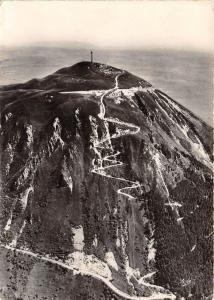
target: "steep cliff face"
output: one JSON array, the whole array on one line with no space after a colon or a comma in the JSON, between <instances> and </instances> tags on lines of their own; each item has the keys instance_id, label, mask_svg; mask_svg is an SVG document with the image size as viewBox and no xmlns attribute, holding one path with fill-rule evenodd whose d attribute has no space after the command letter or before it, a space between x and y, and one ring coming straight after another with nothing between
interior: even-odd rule
<instances>
[{"instance_id":1,"label":"steep cliff face","mask_svg":"<svg viewBox=\"0 0 214 300\"><path fill-rule=\"evenodd\" d=\"M181 296L185 299L211 299L212 283L212 129L189 111L147 82L127 72L97 63L82 62L71 67L62 69L44 79L31 81L25 84L3 87L1 93L1 181L0 222L1 244L0 294L3 299L69 299L174 299Z\"/></svg>"}]
</instances>

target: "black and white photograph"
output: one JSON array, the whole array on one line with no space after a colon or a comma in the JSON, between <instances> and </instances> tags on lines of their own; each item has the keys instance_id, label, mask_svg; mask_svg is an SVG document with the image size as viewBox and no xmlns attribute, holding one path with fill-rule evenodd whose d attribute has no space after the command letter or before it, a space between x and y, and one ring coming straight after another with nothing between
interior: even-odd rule
<instances>
[{"instance_id":1,"label":"black and white photograph","mask_svg":"<svg viewBox=\"0 0 214 300\"><path fill-rule=\"evenodd\" d=\"M0 6L0 300L213 300L213 87L214 7L212 1L171 0L107 1L2 0Z\"/></svg>"}]
</instances>

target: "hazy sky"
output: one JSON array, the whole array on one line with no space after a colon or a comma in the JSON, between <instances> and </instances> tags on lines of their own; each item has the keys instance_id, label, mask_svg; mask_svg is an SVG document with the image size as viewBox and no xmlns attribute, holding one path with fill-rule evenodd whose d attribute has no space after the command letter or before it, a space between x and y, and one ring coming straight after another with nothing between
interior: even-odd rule
<instances>
[{"instance_id":1,"label":"hazy sky","mask_svg":"<svg viewBox=\"0 0 214 300\"><path fill-rule=\"evenodd\" d=\"M153 47L182 48L206 50L213 49L213 31L214 27L212 6L212 2L202 1L111 1L4 1L0 8L0 44L5 45L26 45L51 41L68 42L76 41L83 42L88 42L97 46L112 47Z\"/></svg>"}]
</instances>

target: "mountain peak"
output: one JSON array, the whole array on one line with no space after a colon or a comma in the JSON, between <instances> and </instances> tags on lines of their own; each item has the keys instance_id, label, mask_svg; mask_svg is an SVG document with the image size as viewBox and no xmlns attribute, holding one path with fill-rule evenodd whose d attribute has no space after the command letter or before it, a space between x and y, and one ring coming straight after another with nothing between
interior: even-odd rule
<instances>
[{"instance_id":1,"label":"mountain peak","mask_svg":"<svg viewBox=\"0 0 214 300\"><path fill-rule=\"evenodd\" d=\"M94 62L85 61L81 61L71 66L63 68L50 75L47 76L41 79L33 79L25 83L21 84L11 85L0 88L3 90L15 89L35 89L50 90L50 89L59 91L60 90L66 91L85 90L91 90L108 89L114 86L114 79L117 74L123 73L120 79L120 88L128 88L142 86L151 86L151 84L140 78L128 72L105 64Z\"/></svg>"},{"instance_id":2,"label":"mountain peak","mask_svg":"<svg viewBox=\"0 0 214 300\"><path fill-rule=\"evenodd\" d=\"M116 72L120 72L123 70L120 70L111 66L104 64L96 62L85 61L81 61L69 67L63 68L57 71L56 70L56 74L76 75L81 76L85 76L92 73L98 73L109 74L110 76L111 72L113 74Z\"/></svg>"},{"instance_id":3,"label":"mountain peak","mask_svg":"<svg viewBox=\"0 0 214 300\"><path fill-rule=\"evenodd\" d=\"M16 295L35 292L28 292L30 282L38 282L37 297L43 299L48 294L48 298L69 299L175 299L176 295L187 298L193 295L194 299L204 299L212 293L212 284L206 278L211 278L212 240L212 129L189 111L164 93L142 79L126 71L99 63L81 62L70 67L61 69L45 78L32 80L24 84L2 89L2 103L1 107L2 125L0 134L2 177L0 224L1 228L0 245L5 256L10 258L10 251L18 253L17 260L23 261L23 256L29 268L23 268L21 262L12 276L7 275L13 261L4 261L7 283L6 292L14 292L14 283L18 281ZM40 288L49 280L50 269L46 271L47 263L54 268L53 285ZM71 276L65 281L62 273ZM34 298L34 294L30 294L29 298Z\"/></svg>"}]
</instances>

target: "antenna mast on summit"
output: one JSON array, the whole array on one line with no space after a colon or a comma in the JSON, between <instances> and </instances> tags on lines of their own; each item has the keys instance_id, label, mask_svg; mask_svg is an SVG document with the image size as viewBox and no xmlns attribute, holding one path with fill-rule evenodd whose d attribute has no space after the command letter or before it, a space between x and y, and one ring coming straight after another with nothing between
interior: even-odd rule
<instances>
[{"instance_id":1,"label":"antenna mast on summit","mask_svg":"<svg viewBox=\"0 0 214 300\"><path fill-rule=\"evenodd\" d=\"M93 51L91 51L91 63L93 63Z\"/></svg>"}]
</instances>

